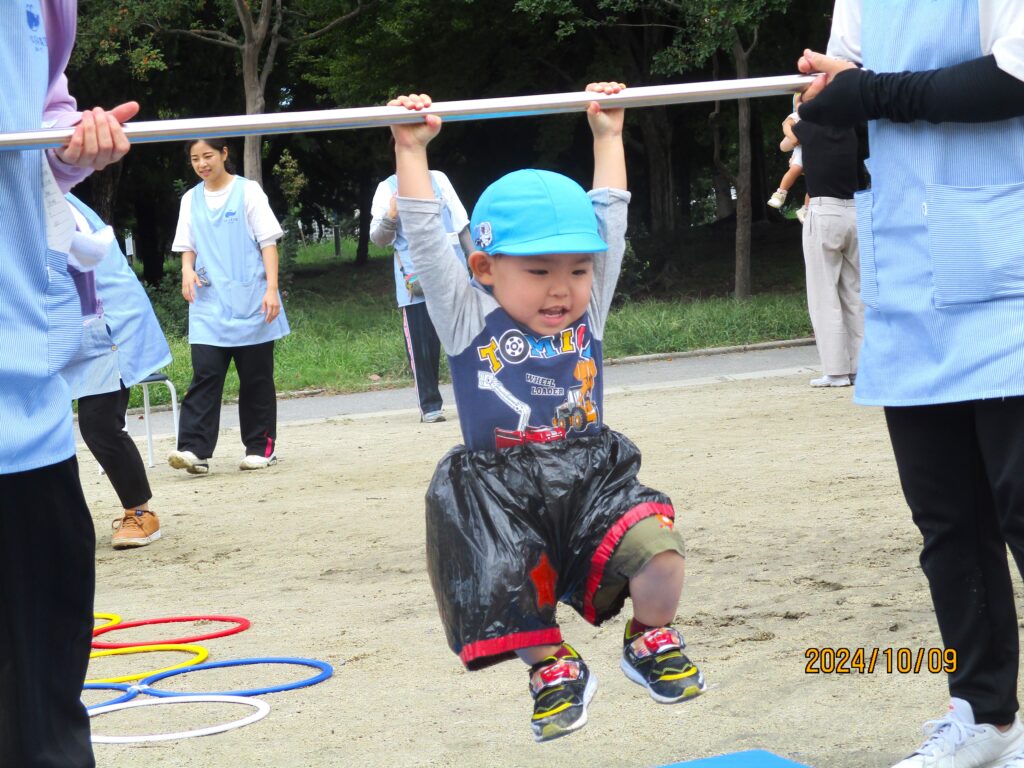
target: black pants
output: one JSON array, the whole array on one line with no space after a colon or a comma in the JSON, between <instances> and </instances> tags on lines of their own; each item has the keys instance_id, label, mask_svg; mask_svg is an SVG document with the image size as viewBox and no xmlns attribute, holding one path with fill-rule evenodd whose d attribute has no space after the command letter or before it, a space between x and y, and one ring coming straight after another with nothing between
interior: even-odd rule
<instances>
[{"instance_id":1,"label":"black pants","mask_svg":"<svg viewBox=\"0 0 1024 768\"><path fill-rule=\"evenodd\" d=\"M957 650L958 667L948 678L951 695L969 701L979 723L1007 724L1018 710L1017 685L1019 647L1018 630L1007 552L1007 544L1021 572L1024 568L1024 397L930 406L885 408L887 421L905 497L924 539L920 562L927 577L944 646Z\"/></svg>"},{"instance_id":2,"label":"black pants","mask_svg":"<svg viewBox=\"0 0 1024 768\"><path fill-rule=\"evenodd\" d=\"M403 321L407 355L414 377L421 413L428 413L441 410L443 403L439 388L438 373L440 358L440 342L426 309L426 304L421 302L403 307Z\"/></svg>"},{"instance_id":3,"label":"black pants","mask_svg":"<svg viewBox=\"0 0 1024 768\"><path fill-rule=\"evenodd\" d=\"M276 391L274 383L274 341L266 343L232 348L193 344L191 350L193 377L187 393L181 403L179 426L178 449L191 451L204 460L212 456L217 443L221 404L225 379L230 362L234 360L240 383L239 398L239 417L242 439L247 455L269 456L274 450L276 438Z\"/></svg>"},{"instance_id":4,"label":"black pants","mask_svg":"<svg viewBox=\"0 0 1024 768\"><path fill-rule=\"evenodd\" d=\"M87 446L105 472L118 495L123 508L133 509L148 502L152 495L143 461L135 443L124 430L126 409L131 391L122 385L121 391L83 397L78 400L78 416L79 428Z\"/></svg>"},{"instance_id":5,"label":"black pants","mask_svg":"<svg viewBox=\"0 0 1024 768\"><path fill-rule=\"evenodd\" d=\"M75 458L40 469L0 476L0 766L15 768L94 768L89 720L80 698L88 664L93 625L95 535L92 521L81 488Z\"/></svg>"}]
</instances>

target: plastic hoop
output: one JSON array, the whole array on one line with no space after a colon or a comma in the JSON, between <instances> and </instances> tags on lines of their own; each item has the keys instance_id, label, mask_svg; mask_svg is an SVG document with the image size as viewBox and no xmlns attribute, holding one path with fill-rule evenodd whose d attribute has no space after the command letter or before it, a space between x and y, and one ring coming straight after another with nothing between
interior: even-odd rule
<instances>
[{"instance_id":1,"label":"plastic hoop","mask_svg":"<svg viewBox=\"0 0 1024 768\"><path fill-rule=\"evenodd\" d=\"M208 669L268 663L301 665L315 668L320 670L319 674L296 682L250 690L212 693L206 695L229 696L255 696L297 689L314 685L333 676L333 667L328 663L311 659L278 657L228 660L206 663L184 669L174 669L153 673L139 683L139 687L148 695L164 698L169 697L185 697L193 694L159 690L152 687L153 683L171 676Z\"/></svg>"},{"instance_id":2,"label":"plastic hoop","mask_svg":"<svg viewBox=\"0 0 1024 768\"><path fill-rule=\"evenodd\" d=\"M116 625L120 624L122 616L112 613L94 613L94 619L104 619L108 622L93 628L94 636L97 632L106 631Z\"/></svg>"},{"instance_id":3,"label":"plastic hoop","mask_svg":"<svg viewBox=\"0 0 1024 768\"><path fill-rule=\"evenodd\" d=\"M180 623L196 621L212 621L234 623L236 626L214 632L187 637L155 641L143 641L116 643L93 641L91 647L99 649L111 649L160 644L189 644L236 634L245 630L251 626L251 622L243 617L216 615L199 615L197 616L169 617L110 624L94 629L93 634L94 638L108 632L142 626L171 623Z\"/></svg>"},{"instance_id":4,"label":"plastic hoop","mask_svg":"<svg viewBox=\"0 0 1024 768\"><path fill-rule=\"evenodd\" d=\"M83 690L118 690L123 692L122 695L113 699L86 707L88 711L102 707L122 703L130 700L136 697L141 690L137 687L119 683L88 683L83 686Z\"/></svg>"},{"instance_id":5,"label":"plastic hoop","mask_svg":"<svg viewBox=\"0 0 1024 768\"><path fill-rule=\"evenodd\" d=\"M170 699L146 699L98 707L89 711L90 717L130 708L171 704L194 703L231 703L254 707L258 710L249 716L227 723L194 730L173 733L137 736L104 736L93 733L91 739L93 743L122 744L172 740L216 734L244 726L259 721L269 713L270 705L262 700L233 696L211 695L197 695Z\"/></svg>"},{"instance_id":6,"label":"plastic hoop","mask_svg":"<svg viewBox=\"0 0 1024 768\"><path fill-rule=\"evenodd\" d=\"M125 683L162 673L176 671L186 667L198 664L206 659L209 654L208 650L202 646L185 644L152 644L152 645L94 651L90 653L90 659L101 657L134 653L164 651L189 652L196 654L193 658L172 666L136 674L110 678L85 680L85 684L116 683Z\"/></svg>"}]
</instances>

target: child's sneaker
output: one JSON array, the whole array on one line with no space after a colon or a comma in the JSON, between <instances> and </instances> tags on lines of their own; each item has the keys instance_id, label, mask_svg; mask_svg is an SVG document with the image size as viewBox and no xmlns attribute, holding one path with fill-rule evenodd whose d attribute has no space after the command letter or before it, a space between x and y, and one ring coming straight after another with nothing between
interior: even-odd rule
<instances>
[{"instance_id":1,"label":"child's sneaker","mask_svg":"<svg viewBox=\"0 0 1024 768\"><path fill-rule=\"evenodd\" d=\"M175 450L168 455L168 462L171 467L177 469L185 469L189 474L200 475L206 475L209 471L208 459L201 459L192 452Z\"/></svg>"},{"instance_id":2,"label":"child's sneaker","mask_svg":"<svg viewBox=\"0 0 1024 768\"><path fill-rule=\"evenodd\" d=\"M264 469L277 463L276 453L272 453L270 456L252 455L246 455L239 465L239 470L253 470Z\"/></svg>"},{"instance_id":3,"label":"child's sneaker","mask_svg":"<svg viewBox=\"0 0 1024 768\"><path fill-rule=\"evenodd\" d=\"M801 224L804 224L807 216L808 210L806 205L797 209L796 213L796 217Z\"/></svg>"},{"instance_id":4,"label":"child's sneaker","mask_svg":"<svg viewBox=\"0 0 1024 768\"><path fill-rule=\"evenodd\" d=\"M155 513L148 510L136 509L126 511L121 519L113 521L112 548L117 549L141 547L159 539L161 535L159 521Z\"/></svg>"},{"instance_id":5,"label":"child's sneaker","mask_svg":"<svg viewBox=\"0 0 1024 768\"><path fill-rule=\"evenodd\" d=\"M939 719L926 722L924 728L927 739L913 754L896 764L895 768L998 768L1002 766L1024 766L1024 759L1013 764L1024 747L1024 726L1017 717L1008 731L1000 732L995 726L986 724L976 725L971 705L967 701L952 697L947 715Z\"/></svg>"},{"instance_id":6,"label":"child's sneaker","mask_svg":"<svg viewBox=\"0 0 1024 768\"><path fill-rule=\"evenodd\" d=\"M563 646L570 654L560 658L550 657L531 668L530 691L535 703L531 724L536 741L544 742L566 735L583 727L587 721L587 708L597 689L597 681L576 651L567 644Z\"/></svg>"},{"instance_id":7,"label":"child's sneaker","mask_svg":"<svg viewBox=\"0 0 1024 768\"><path fill-rule=\"evenodd\" d=\"M675 703L696 697L707 689L703 675L682 651L686 644L679 632L671 627L659 627L636 633L631 637L626 634L620 666L627 677L634 682L647 688L651 698L660 703ZM627 634L630 626L627 622Z\"/></svg>"},{"instance_id":8,"label":"child's sneaker","mask_svg":"<svg viewBox=\"0 0 1024 768\"><path fill-rule=\"evenodd\" d=\"M779 189L772 194L771 198L767 201L767 205L773 208L778 209L782 207L786 200L788 194L787 190Z\"/></svg>"}]
</instances>

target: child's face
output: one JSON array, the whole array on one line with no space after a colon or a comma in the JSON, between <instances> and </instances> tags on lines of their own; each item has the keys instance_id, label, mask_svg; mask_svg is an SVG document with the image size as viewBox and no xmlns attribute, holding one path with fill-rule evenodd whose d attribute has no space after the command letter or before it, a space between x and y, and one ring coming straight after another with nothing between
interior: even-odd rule
<instances>
[{"instance_id":1,"label":"child's face","mask_svg":"<svg viewBox=\"0 0 1024 768\"><path fill-rule=\"evenodd\" d=\"M479 282L492 288L494 297L502 307L516 322L543 336L558 333L576 322L586 311L590 301L593 279L593 254L558 254L535 256L488 256L480 251L471 255L471 265Z\"/></svg>"},{"instance_id":2,"label":"child's face","mask_svg":"<svg viewBox=\"0 0 1024 768\"><path fill-rule=\"evenodd\" d=\"M191 147L190 158L193 169L204 182L216 184L226 172L224 165L227 158L227 148L216 150L204 141L198 141Z\"/></svg>"}]
</instances>

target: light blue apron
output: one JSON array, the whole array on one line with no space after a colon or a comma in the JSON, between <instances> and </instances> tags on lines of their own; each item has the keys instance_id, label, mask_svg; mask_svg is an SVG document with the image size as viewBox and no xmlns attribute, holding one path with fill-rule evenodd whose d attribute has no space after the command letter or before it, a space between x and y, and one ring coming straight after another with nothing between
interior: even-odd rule
<instances>
[{"instance_id":1,"label":"light blue apron","mask_svg":"<svg viewBox=\"0 0 1024 768\"><path fill-rule=\"evenodd\" d=\"M47 249L42 200L42 151L0 151L0 374L0 474L24 471L54 464L75 455L69 391L63 379L56 375L75 354L81 337L81 304L67 268L67 254ZM35 0L16 2L0 2L0 70L5 76L4 96L0 99L0 133L40 129L49 76L48 50L40 3Z\"/></svg>"},{"instance_id":2,"label":"light blue apron","mask_svg":"<svg viewBox=\"0 0 1024 768\"><path fill-rule=\"evenodd\" d=\"M247 231L244 195L244 185L249 182L241 176L236 176L226 202L220 209L212 210L206 203L203 182L194 188L192 198L191 221L197 256L195 270L206 277L210 285L196 287L196 298L189 306L189 343L224 347L235 347L259 344L282 338L290 332L283 306L279 315L272 323L267 324L261 311L261 302L267 288L267 280L260 248Z\"/></svg>"},{"instance_id":3,"label":"light blue apron","mask_svg":"<svg viewBox=\"0 0 1024 768\"><path fill-rule=\"evenodd\" d=\"M107 254L94 270L97 291L104 312L84 325L82 344L76 357L61 373L70 385L73 399L118 391L122 384L131 387L150 374L169 364L172 358L170 350L144 288L115 240L111 244ZM96 213L73 195L67 194L66 199L85 216L93 233L106 226Z\"/></svg>"},{"instance_id":4,"label":"light blue apron","mask_svg":"<svg viewBox=\"0 0 1024 768\"><path fill-rule=\"evenodd\" d=\"M393 246L395 252L394 267L394 276L396 292L396 301L399 307L425 302L424 296L411 296L405 284L405 274L415 274L409 252L409 246L399 219ZM449 240L456 255L465 263L466 258L458 239L458 232L454 232L454 226L452 216L436 180L431 173L431 181L434 195L442 204L441 210L442 222L449 236ZM393 194L397 192L397 176L393 174L386 179Z\"/></svg>"},{"instance_id":5,"label":"light blue apron","mask_svg":"<svg viewBox=\"0 0 1024 768\"><path fill-rule=\"evenodd\" d=\"M1024 118L984 124L897 124L882 119L869 123L871 188L857 194L858 235L860 244L862 297L865 304L865 337L856 384L855 401L873 405L916 405L1024 395ZM862 54L864 67L879 72L920 71L948 66L981 56L977 1L923 3L918 0L862 0Z\"/></svg>"}]
</instances>

